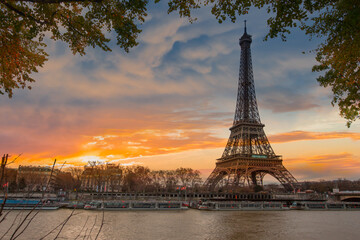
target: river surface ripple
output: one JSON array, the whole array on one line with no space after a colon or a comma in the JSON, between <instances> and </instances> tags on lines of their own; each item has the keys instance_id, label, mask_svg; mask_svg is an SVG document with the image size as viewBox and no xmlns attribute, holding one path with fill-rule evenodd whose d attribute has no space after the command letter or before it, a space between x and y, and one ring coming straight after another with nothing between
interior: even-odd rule
<instances>
[{"instance_id":1,"label":"river surface ripple","mask_svg":"<svg viewBox=\"0 0 360 240\"><path fill-rule=\"evenodd\" d=\"M340 239L360 239L360 211L208 211L186 210L182 211L104 211L104 225L97 239L122 239L126 240L151 239L184 239L188 240L219 239L224 240L247 239ZM102 211L75 210L73 215L66 224L57 239L95 239L101 224L103 215ZM72 210L62 209L53 211L40 211L24 232L18 239L40 239L61 223L71 214ZM30 211L17 211L13 210L7 215L6 220L0 223L0 238L9 228L15 222L13 226L3 239L9 239L19 222ZM60 228L59 227L44 239L54 239Z\"/></svg>"}]
</instances>

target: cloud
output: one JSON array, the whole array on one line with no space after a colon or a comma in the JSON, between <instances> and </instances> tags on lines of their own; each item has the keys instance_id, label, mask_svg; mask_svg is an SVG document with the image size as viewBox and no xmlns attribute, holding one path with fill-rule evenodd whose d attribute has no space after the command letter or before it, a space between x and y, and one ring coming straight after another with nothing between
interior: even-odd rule
<instances>
[{"instance_id":1,"label":"cloud","mask_svg":"<svg viewBox=\"0 0 360 240\"><path fill-rule=\"evenodd\" d=\"M269 94L262 96L260 103L263 108L272 110L273 113L277 113L292 112L308 110L315 108L319 108L321 105L314 103L313 98L309 98L306 94L299 94L291 92L282 91L278 90L279 91L274 91Z\"/></svg>"},{"instance_id":2,"label":"cloud","mask_svg":"<svg viewBox=\"0 0 360 240\"><path fill-rule=\"evenodd\" d=\"M299 52L296 53L280 51L269 55L261 55L261 53L256 53L254 61L256 65L254 66L255 70L255 76L261 83L264 87L270 87L275 85L290 86L294 84L301 84L296 79L300 75L308 75L311 71L312 66L316 63L313 55L303 55ZM301 83L306 85L315 83L313 79L309 79L305 78Z\"/></svg>"},{"instance_id":3,"label":"cloud","mask_svg":"<svg viewBox=\"0 0 360 240\"><path fill-rule=\"evenodd\" d=\"M352 132L317 132L297 131L291 131L293 132L282 133L268 136L271 143L281 143L297 141L308 140L321 140L332 139L349 138L355 141L356 141L360 140L360 133Z\"/></svg>"},{"instance_id":4,"label":"cloud","mask_svg":"<svg viewBox=\"0 0 360 240\"><path fill-rule=\"evenodd\" d=\"M98 156L118 155L124 158L129 158L141 156L147 156L165 154L184 151L194 149L199 149L214 148L224 146L225 142L224 139L213 136L205 130L187 129L185 128L181 130L177 129L159 129L129 130L116 133L117 137L107 140L107 144L113 146L110 150L94 145L85 144L88 150L97 151ZM139 139L146 139L146 141L139 142Z\"/></svg>"},{"instance_id":5,"label":"cloud","mask_svg":"<svg viewBox=\"0 0 360 240\"><path fill-rule=\"evenodd\" d=\"M185 59L193 61L198 60L202 61L206 59L213 59L217 56L221 54L225 54L226 55L230 53L232 49L229 46L217 41L211 41L210 45L208 40L204 45L204 41L201 39L201 40L196 42L198 46L195 47L188 43L186 43L187 47L181 51L181 56Z\"/></svg>"},{"instance_id":6,"label":"cloud","mask_svg":"<svg viewBox=\"0 0 360 240\"><path fill-rule=\"evenodd\" d=\"M357 179L359 178L358 174L360 171L360 157L350 153L343 152L345 153L317 155L300 158L291 158L287 159L285 164L292 173L300 180L311 180L326 179L330 180L332 179L341 178L345 176L348 178Z\"/></svg>"},{"instance_id":7,"label":"cloud","mask_svg":"<svg viewBox=\"0 0 360 240\"><path fill-rule=\"evenodd\" d=\"M133 162L126 163L122 163L119 165L123 166L127 166L125 167L130 166L137 165L141 165L144 163L140 162L136 162L132 161Z\"/></svg>"},{"instance_id":8,"label":"cloud","mask_svg":"<svg viewBox=\"0 0 360 240\"><path fill-rule=\"evenodd\" d=\"M0 145L9 153L15 154L24 153L21 159L22 162L43 163L56 157L74 162L86 162L82 156L94 156L104 158L110 155L119 155L121 158L160 154L172 152L179 152L191 149L202 149L218 147L225 144L224 139L213 134L211 130L223 126L223 114L212 112L207 113L202 111L179 111L173 112L166 108L157 110L153 109L143 109L140 114L137 109L124 109L114 113L110 112L106 109L97 109L85 111L80 113L75 109L69 108L64 119L64 111L59 111L51 117L45 117L49 112L44 110L44 115L37 115L32 111L26 114L22 113L20 117L4 118L0 119L0 123L7 126L0 134ZM23 118L31 120L24 125ZM65 119L72 116L71 121ZM32 125L31 129L27 124Z\"/></svg>"}]
</instances>

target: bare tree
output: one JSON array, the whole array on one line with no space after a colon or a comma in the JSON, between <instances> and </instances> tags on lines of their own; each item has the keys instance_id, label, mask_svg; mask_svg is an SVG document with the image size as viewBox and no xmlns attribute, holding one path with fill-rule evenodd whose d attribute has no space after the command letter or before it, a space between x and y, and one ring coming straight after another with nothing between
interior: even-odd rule
<instances>
[{"instance_id":1,"label":"bare tree","mask_svg":"<svg viewBox=\"0 0 360 240\"><path fill-rule=\"evenodd\" d=\"M189 177L190 185L192 190L199 190L201 187L202 182L202 178L200 176L200 171L198 170L192 170L189 175L190 175Z\"/></svg>"},{"instance_id":2,"label":"bare tree","mask_svg":"<svg viewBox=\"0 0 360 240\"><path fill-rule=\"evenodd\" d=\"M170 191L170 192L175 190L179 180L175 170L168 170L166 171L165 172L164 177L165 187L166 191Z\"/></svg>"},{"instance_id":3,"label":"bare tree","mask_svg":"<svg viewBox=\"0 0 360 240\"><path fill-rule=\"evenodd\" d=\"M3 183L3 179L5 178L5 169L8 159L8 154L4 154L1 161L0 174L1 174L0 181L0 187L3 191L4 195L3 197L3 201L0 208L0 217L2 214L2 212L6 202L7 198L7 193L6 188Z\"/></svg>"}]
</instances>

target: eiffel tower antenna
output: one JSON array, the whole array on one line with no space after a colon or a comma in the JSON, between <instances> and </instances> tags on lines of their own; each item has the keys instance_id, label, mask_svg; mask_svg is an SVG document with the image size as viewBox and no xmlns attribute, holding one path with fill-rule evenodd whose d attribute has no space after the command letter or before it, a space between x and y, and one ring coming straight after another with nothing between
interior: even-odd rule
<instances>
[{"instance_id":1,"label":"eiffel tower antenna","mask_svg":"<svg viewBox=\"0 0 360 240\"><path fill-rule=\"evenodd\" d=\"M282 157L275 154L271 146L263 129L265 125L261 123L256 98L250 47L252 40L251 35L247 34L246 23L245 19L245 24L244 33L239 42L241 49L239 77L237 99L233 125L230 129L231 132L226 146L221 158L217 159L216 166L204 184L210 190L214 190L214 188L223 186L230 187L239 187L262 185L264 176L268 174L274 177L283 185L286 190L291 191L298 187L298 182L282 164Z\"/></svg>"}]
</instances>

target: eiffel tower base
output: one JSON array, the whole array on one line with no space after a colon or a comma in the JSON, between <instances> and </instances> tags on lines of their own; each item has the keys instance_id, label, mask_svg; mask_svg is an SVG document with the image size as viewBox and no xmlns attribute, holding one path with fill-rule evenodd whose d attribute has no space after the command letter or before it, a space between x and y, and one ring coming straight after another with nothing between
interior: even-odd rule
<instances>
[{"instance_id":1,"label":"eiffel tower base","mask_svg":"<svg viewBox=\"0 0 360 240\"><path fill-rule=\"evenodd\" d=\"M210 191L214 191L215 188L220 186L239 187L246 187L263 186L263 179L266 174L269 174L279 181L287 191L293 191L297 188L298 182L284 166L283 167L282 161L279 157L273 158L265 158L259 159L252 157L241 157L236 159L223 160L219 159L215 168L206 181L204 185Z\"/></svg>"}]
</instances>

